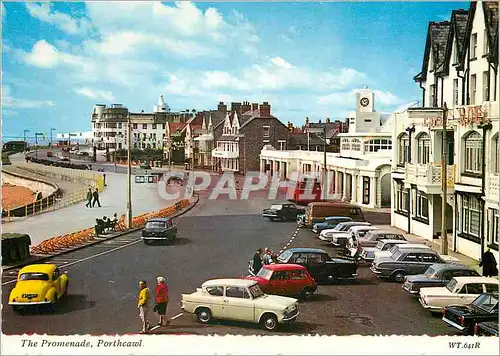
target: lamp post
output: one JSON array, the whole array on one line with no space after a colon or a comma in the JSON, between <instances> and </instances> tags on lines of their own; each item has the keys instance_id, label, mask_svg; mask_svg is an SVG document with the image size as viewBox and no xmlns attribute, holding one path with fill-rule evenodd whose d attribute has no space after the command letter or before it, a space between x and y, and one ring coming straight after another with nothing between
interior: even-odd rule
<instances>
[{"instance_id":1,"label":"lamp post","mask_svg":"<svg viewBox=\"0 0 500 356\"><path fill-rule=\"evenodd\" d=\"M113 128L114 147L113 157L114 163L114 172L117 173L117 167L116 156L117 144L116 133ZM116 126L116 123L115 124Z\"/></svg>"},{"instance_id":2,"label":"lamp post","mask_svg":"<svg viewBox=\"0 0 500 356\"><path fill-rule=\"evenodd\" d=\"M243 175L246 175L247 168L246 165L246 138L245 134L240 134L236 136L238 137L238 139L239 149L239 150L241 149L241 145L239 143L240 142L239 138L243 138Z\"/></svg>"},{"instance_id":3,"label":"lamp post","mask_svg":"<svg viewBox=\"0 0 500 356\"><path fill-rule=\"evenodd\" d=\"M127 146L128 150L127 157L128 168L127 173L128 182L127 183L127 228L131 229L132 225L132 205L131 201L132 197L131 188L131 127L130 112L127 118Z\"/></svg>"},{"instance_id":4,"label":"lamp post","mask_svg":"<svg viewBox=\"0 0 500 356\"><path fill-rule=\"evenodd\" d=\"M447 226L447 217L446 213L447 197L447 133L446 129L447 123L447 114L448 110L446 102L445 102L442 110L443 114L442 121L443 126L442 131L442 151L441 166L442 174L441 178L442 182L442 200L441 233L441 254L447 255L448 251Z\"/></svg>"},{"instance_id":5,"label":"lamp post","mask_svg":"<svg viewBox=\"0 0 500 356\"><path fill-rule=\"evenodd\" d=\"M26 134L27 132L31 132L30 131L29 129L24 129L24 148L25 152L27 149Z\"/></svg>"},{"instance_id":6,"label":"lamp post","mask_svg":"<svg viewBox=\"0 0 500 356\"><path fill-rule=\"evenodd\" d=\"M50 143L49 147L52 147L53 139L53 137L52 132L57 130L54 128L50 128Z\"/></svg>"},{"instance_id":7,"label":"lamp post","mask_svg":"<svg viewBox=\"0 0 500 356\"><path fill-rule=\"evenodd\" d=\"M327 183L326 185L327 176L326 171L327 173L327 167L326 169L327 161L327 154L326 147L327 143L326 130L326 123L323 123L321 128L315 127L308 127L308 135L310 133L323 134L323 137L322 137L324 145L323 146L323 158L322 181L322 198L325 202L327 200L328 190Z\"/></svg>"}]
</instances>

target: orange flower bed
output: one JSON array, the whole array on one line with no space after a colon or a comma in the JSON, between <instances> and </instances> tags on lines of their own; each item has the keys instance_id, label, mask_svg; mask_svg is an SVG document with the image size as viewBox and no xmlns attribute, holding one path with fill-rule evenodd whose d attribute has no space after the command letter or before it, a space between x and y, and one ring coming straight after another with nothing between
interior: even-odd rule
<instances>
[{"instance_id":1,"label":"orange flower bed","mask_svg":"<svg viewBox=\"0 0 500 356\"><path fill-rule=\"evenodd\" d=\"M2 205L3 209L11 209L29 204L34 202L35 197L34 192L27 188L20 186L16 186L8 184L4 184L2 187Z\"/></svg>"}]
</instances>

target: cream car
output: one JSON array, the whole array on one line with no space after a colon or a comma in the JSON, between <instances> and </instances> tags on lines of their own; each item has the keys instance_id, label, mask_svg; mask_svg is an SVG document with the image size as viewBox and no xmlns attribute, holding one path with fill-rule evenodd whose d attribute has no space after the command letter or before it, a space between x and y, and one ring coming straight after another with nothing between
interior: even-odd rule
<instances>
[{"instance_id":1,"label":"cream car","mask_svg":"<svg viewBox=\"0 0 500 356\"><path fill-rule=\"evenodd\" d=\"M419 301L424 308L429 310L432 312L439 312L443 309L441 308L452 305L461 306L472 303L481 293L498 293L498 279L487 277L476 276L474 277L453 277L445 287L435 287L421 288Z\"/></svg>"},{"instance_id":2,"label":"cream car","mask_svg":"<svg viewBox=\"0 0 500 356\"><path fill-rule=\"evenodd\" d=\"M407 248L409 249L414 248L418 248L431 249L431 247L424 244L415 244L409 243L402 241L395 245L388 250L382 251L375 251L374 256L374 262L378 262L380 258L390 257L396 250L403 250ZM453 256L449 255L445 255L439 254L439 255L446 263L450 263L454 264L455 263L459 264L460 260Z\"/></svg>"},{"instance_id":3,"label":"cream car","mask_svg":"<svg viewBox=\"0 0 500 356\"><path fill-rule=\"evenodd\" d=\"M213 319L223 319L255 323L261 324L265 329L272 331L276 329L279 324L291 322L295 321L299 314L298 307L298 300L293 298L265 294L256 281L240 279L216 279L205 282L196 292L189 294L182 294L182 301L181 308L186 312L191 313L196 315L199 322L204 323L208 323Z\"/></svg>"}]
</instances>

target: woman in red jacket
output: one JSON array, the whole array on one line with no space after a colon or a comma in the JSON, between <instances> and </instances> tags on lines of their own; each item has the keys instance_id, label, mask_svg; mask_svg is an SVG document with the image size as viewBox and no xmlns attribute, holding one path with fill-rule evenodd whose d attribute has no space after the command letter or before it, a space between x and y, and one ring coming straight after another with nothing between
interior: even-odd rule
<instances>
[{"instance_id":1,"label":"woman in red jacket","mask_svg":"<svg viewBox=\"0 0 500 356\"><path fill-rule=\"evenodd\" d=\"M165 318L168 301L168 287L165 282L165 278L161 277L157 277L157 285L155 291L155 299L156 303L155 310L159 316L159 320L158 325L163 326L167 326L170 322L165 322Z\"/></svg>"}]
</instances>

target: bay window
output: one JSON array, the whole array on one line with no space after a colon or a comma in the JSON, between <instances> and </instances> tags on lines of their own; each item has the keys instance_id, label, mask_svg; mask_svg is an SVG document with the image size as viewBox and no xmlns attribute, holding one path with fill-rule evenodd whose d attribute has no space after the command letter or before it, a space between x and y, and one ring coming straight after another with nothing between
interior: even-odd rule
<instances>
[{"instance_id":1,"label":"bay window","mask_svg":"<svg viewBox=\"0 0 500 356\"><path fill-rule=\"evenodd\" d=\"M482 136L478 132L474 131L466 135L465 141L464 164L464 171L468 173L478 174L482 173L482 169L483 161L482 157L483 149Z\"/></svg>"}]
</instances>

